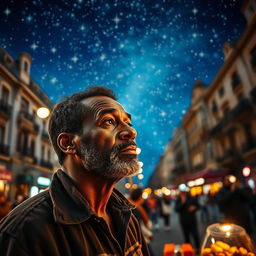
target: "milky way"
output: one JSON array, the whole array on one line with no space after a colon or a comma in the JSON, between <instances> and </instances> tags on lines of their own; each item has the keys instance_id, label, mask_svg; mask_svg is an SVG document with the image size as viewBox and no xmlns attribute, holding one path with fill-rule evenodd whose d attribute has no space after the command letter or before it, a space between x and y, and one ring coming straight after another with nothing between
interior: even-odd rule
<instances>
[{"instance_id":1,"label":"milky way","mask_svg":"<svg viewBox=\"0 0 256 256\"><path fill-rule=\"evenodd\" d=\"M246 25L245 19L240 10L242 1L199 0L155 1L148 0L124 1L119 0L107 1L91 1L79 0L59 1L41 0L21 1L6 0L0 2L0 44L12 57L17 58L19 52L27 52L31 55L33 60L31 73L32 78L46 93L55 104L63 96L67 96L90 85L105 85L113 89L126 110L133 115L133 125L138 131L137 143L142 150L140 160L144 162L143 171L144 176L143 184L146 185L148 179L155 168L160 156L163 152L166 144L172 136L174 128L178 126L191 101L191 93L195 79L199 78L207 85L211 83L223 62L222 44L227 41L237 41Z\"/></svg>"}]
</instances>

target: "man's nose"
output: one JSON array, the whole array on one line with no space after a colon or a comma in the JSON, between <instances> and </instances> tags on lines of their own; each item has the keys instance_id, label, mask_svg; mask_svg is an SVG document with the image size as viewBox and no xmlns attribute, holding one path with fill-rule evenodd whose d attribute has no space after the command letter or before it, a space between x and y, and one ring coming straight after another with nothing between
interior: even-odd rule
<instances>
[{"instance_id":1,"label":"man's nose","mask_svg":"<svg viewBox=\"0 0 256 256\"><path fill-rule=\"evenodd\" d=\"M136 130L133 128L127 125L126 125L119 134L119 138L122 140L134 140L136 138L137 134Z\"/></svg>"}]
</instances>

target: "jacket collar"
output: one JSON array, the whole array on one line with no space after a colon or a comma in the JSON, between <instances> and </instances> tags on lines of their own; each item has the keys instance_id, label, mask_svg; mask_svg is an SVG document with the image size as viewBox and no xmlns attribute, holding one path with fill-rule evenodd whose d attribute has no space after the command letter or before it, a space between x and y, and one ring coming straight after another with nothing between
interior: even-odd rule
<instances>
[{"instance_id":1,"label":"jacket collar","mask_svg":"<svg viewBox=\"0 0 256 256\"><path fill-rule=\"evenodd\" d=\"M95 214L87 201L77 189L74 184L71 178L63 171L60 169L54 173L51 185L49 190L51 199L53 204L53 213L55 221L62 224L77 224L85 221ZM134 205L132 205L118 190L114 189L112 194L110 197L107 207L110 207L118 211L129 211L134 209Z\"/></svg>"}]
</instances>

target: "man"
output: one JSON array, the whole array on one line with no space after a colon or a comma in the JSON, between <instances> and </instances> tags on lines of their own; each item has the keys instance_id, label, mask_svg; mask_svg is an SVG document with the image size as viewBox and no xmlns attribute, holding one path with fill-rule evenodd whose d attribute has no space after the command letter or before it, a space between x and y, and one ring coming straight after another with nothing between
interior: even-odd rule
<instances>
[{"instance_id":1,"label":"man","mask_svg":"<svg viewBox=\"0 0 256 256\"><path fill-rule=\"evenodd\" d=\"M76 94L56 105L52 112L49 122L49 133L52 144L58 156L62 169L57 171L54 175L49 189L27 200L14 210L0 223L0 255L48 255L83 255L87 256L106 255L149 255L147 247L141 233L138 222L131 212L134 206L128 202L123 195L114 189L114 184L124 177L136 174L140 168L137 159L135 138L137 133L131 126L131 117L116 100L112 91L104 87L92 87L86 91Z\"/></svg>"},{"instance_id":2,"label":"man","mask_svg":"<svg viewBox=\"0 0 256 256\"><path fill-rule=\"evenodd\" d=\"M248 187L243 184L241 179L232 175L228 175L223 178L223 186L217 195L217 200L220 210L223 215L225 222L233 223L237 225L242 226L250 236L252 232L252 228L250 212L250 205L252 198L252 190Z\"/></svg>"},{"instance_id":3,"label":"man","mask_svg":"<svg viewBox=\"0 0 256 256\"><path fill-rule=\"evenodd\" d=\"M196 212L199 208L199 204L198 204L197 200L189 195L189 188L187 187L183 184L182 183L179 187L179 195L176 201L175 207L175 211L179 214L179 219L184 238L186 244L187 243L191 243L191 236L193 237L194 243L196 250L199 250L200 246L200 240L199 236L197 223Z\"/></svg>"}]
</instances>

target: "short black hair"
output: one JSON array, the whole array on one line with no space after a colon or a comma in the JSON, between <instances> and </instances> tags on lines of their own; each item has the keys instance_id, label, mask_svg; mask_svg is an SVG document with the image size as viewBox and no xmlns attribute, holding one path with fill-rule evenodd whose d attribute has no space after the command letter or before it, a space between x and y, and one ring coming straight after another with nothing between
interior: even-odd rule
<instances>
[{"instance_id":1,"label":"short black hair","mask_svg":"<svg viewBox=\"0 0 256 256\"><path fill-rule=\"evenodd\" d=\"M97 96L106 96L111 98L117 100L116 96L112 90L106 87L102 86L92 86L81 92L76 93L69 97L65 97L63 101L55 105L51 113L49 120L48 131L51 142L54 149L58 157L60 165L62 165L66 156L66 154L62 152L59 148L57 144L57 138L60 133L65 132L80 135L82 131L82 124L85 117L84 116L86 108L81 102L83 100L90 97Z\"/></svg>"},{"instance_id":2,"label":"short black hair","mask_svg":"<svg viewBox=\"0 0 256 256\"><path fill-rule=\"evenodd\" d=\"M130 194L130 199L134 201L137 201L138 200L142 197L143 191L141 188L137 188L133 190L132 190Z\"/></svg>"}]
</instances>

